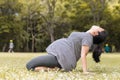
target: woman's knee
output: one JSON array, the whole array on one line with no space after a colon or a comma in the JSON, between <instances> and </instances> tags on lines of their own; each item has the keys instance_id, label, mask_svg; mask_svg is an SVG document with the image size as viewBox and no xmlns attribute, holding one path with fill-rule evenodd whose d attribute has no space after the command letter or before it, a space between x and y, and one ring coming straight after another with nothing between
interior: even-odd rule
<instances>
[{"instance_id":1,"label":"woman's knee","mask_svg":"<svg viewBox=\"0 0 120 80\"><path fill-rule=\"evenodd\" d=\"M28 70L32 70L33 72L34 68L35 67L31 64L33 63L28 62L26 65L26 67Z\"/></svg>"},{"instance_id":2,"label":"woman's knee","mask_svg":"<svg viewBox=\"0 0 120 80\"><path fill-rule=\"evenodd\" d=\"M38 57L36 58L34 58L31 60L26 64L26 68L29 70L34 70L34 68L39 64L38 61L39 63Z\"/></svg>"}]
</instances>

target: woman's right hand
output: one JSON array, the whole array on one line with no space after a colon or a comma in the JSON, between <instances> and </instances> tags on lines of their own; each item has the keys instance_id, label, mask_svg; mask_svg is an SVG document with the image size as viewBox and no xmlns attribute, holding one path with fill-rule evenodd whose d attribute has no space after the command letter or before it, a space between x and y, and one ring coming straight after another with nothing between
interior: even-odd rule
<instances>
[{"instance_id":1,"label":"woman's right hand","mask_svg":"<svg viewBox=\"0 0 120 80\"><path fill-rule=\"evenodd\" d=\"M84 75L95 75L95 73L91 72L83 72Z\"/></svg>"}]
</instances>

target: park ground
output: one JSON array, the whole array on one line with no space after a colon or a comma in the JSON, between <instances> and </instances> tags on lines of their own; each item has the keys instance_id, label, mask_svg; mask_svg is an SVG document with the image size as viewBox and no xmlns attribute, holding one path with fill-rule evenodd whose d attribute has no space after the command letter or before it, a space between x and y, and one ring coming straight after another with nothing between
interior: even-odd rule
<instances>
[{"instance_id":1,"label":"park ground","mask_svg":"<svg viewBox=\"0 0 120 80\"><path fill-rule=\"evenodd\" d=\"M89 71L93 72L95 74L90 74L86 75L82 74L81 61L80 59L75 70L69 72L57 71L50 71L46 72L42 71L38 72L27 71L26 67L25 67L27 62L34 57L41 55L45 55L47 53L0 53L0 80L120 80L120 54L118 53L103 53L101 57L101 62L97 64L93 61L91 52L89 53L87 57L88 67Z\"/></svg>"}]
</instances>

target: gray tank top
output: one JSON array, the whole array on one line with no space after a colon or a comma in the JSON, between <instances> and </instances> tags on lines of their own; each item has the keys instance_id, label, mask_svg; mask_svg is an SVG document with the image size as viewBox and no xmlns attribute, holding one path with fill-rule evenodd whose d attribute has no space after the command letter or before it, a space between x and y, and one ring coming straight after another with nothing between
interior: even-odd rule
<instances>
[{"instance_id":1,"label":"gray tank top","mask_svg":"<svg viewBox=\"0 0 120 80\"><path fill-rule=\"evenodd\" d=\"M62 68L66 71L72 71L70 70L75 69L78 59L79 60L81 53L81 47L84 45L86 45L90 47L90 49L93 43L93 38L91 34L84 32L72 32L68 38L65 38L59 39L55 41L46 48L47 53L51 54L57 57L57 59Z\"/></svg>"}]
</instances>

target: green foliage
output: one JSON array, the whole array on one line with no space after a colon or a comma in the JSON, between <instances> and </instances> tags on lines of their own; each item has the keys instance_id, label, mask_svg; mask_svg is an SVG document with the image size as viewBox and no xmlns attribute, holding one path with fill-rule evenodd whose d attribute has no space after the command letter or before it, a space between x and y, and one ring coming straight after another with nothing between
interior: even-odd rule
<instances>
[{"instance_id":1,"label":"green foliage","mask_svg":"<svg viewBox=\"0 0 120 80\"><path fill-rule=\"evenodd\" d=\"M9 27L6 25L1 25L0 32L1 33L9 33Z\"/></svg>"},{"instance_id":2,"label":"green foliage","mask_svg":"<svg viewBox=\"0 0 120 80\"><path fill-rule=\"evenodd\" d=\"M120 12L120 5L119 0L70 0L0 0L0 32L1 42L0 47L2 52L4 47L7 52L7 49L9 47L4 45L8 45L10 39L14 40L15 47L15 51L33 51L31 52L40 51L45 51L45 49L50 43L59 38L66 37L73 31L85 31L89 29L93 24L99 25L108 30L109 34L108 40L106 42L112 45L113 44L116 46L118 51L120 50L119 46L120 42L119 43L120 36L119 38L120 28L120 22L119 24L120 18L119 14Z\"/></svg>"}]
</instances>

